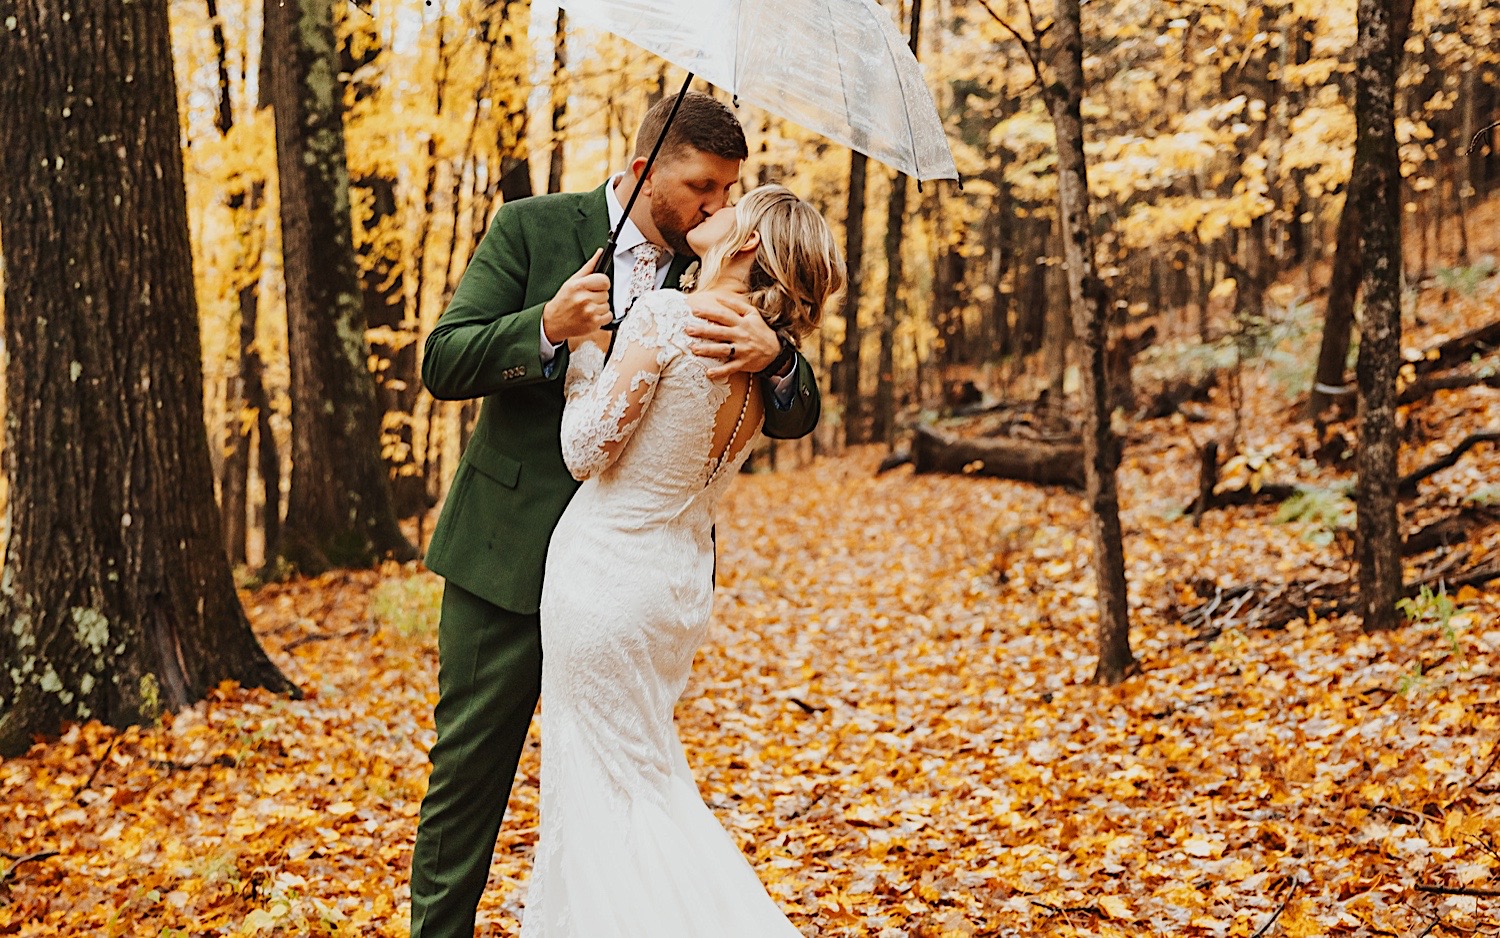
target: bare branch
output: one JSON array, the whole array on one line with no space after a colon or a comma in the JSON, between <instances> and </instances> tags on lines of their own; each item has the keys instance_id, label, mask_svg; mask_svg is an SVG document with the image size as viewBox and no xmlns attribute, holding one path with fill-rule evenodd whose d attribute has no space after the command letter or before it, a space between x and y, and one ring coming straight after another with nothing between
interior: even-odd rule
<instances>
[{"instance_id":1,"label":"bare branch","mask_svg":"<svg viewBox=\"0 0 1500 938\"><path fill-rule=\"evenodd\" d=\"M1473 137L1469 146L1463 151L1463 155L1468 155L1474 152L1478 147L1480 138L1487 132L1500 126L1500 121L1496 121L1479 130Z\"/></svg>"},{"instance_id":2,"label":"bare branch","mask_svg":"<svg viewBox=\"0 0 1500 938\"><path fill-rule=\"evenodd\" d=\"M85 790L89 788L105 763L109 758L115 745L121 737L117 734L111 737L105 751L96 763L88 777L74 793L75 800L79 799Z\"/></svg>"},{"instance_id":3,"label":"bare branch","mask_svg":"<svg viewBox=\"0 0 1500 938\"><path fill-rule=\"evenodd\" d=\"M1287 906L1299 887L1300 883L1294 879L1281 903L1266 922L1253 934L1250 938L1262 938L1274 924Z\"/></svg>"},{"instance_id":4,"label":"bare branch","mask_svg":"<svg viewBox=\"0 0 1500 938\"><path fill-rule=\"evenodd\" d=\"M1453 887L1434 884L1418 883L1415 888L1421 892L1433 894L1468 896L1473 897L1500 897L1500 890L1468 887Z\"/></svg>"},{"instance_id":5,"label":"bare branch","mask_svg":"<svg viewBox=\"0 0 1500 938\"><path fill-rule=\"evenodd\" d=\"M1045 83L1039 58L1039 44L1040 34L1029 37L1023 35L992 8L987 0L979 0L980 5L1001 27L1012 35L1021 46L1030 63L1039 86ZM1035 19L1031 9L1030 0L1026 0L1027 9L1032 31L1035 32Z\"/></svg>"},{"instance_id":6,"label":"bare branch","mask_svg":"<svg viewBox=\"0 0 1500 938\"><path fill-rule=\"evenodd\" d=\"M42 851L19 857L11 865L0 877L0 885L6 884L13 876L18 868L25 863L54 857L58 855L58 851Z\"/></svg>"}]
</instances>

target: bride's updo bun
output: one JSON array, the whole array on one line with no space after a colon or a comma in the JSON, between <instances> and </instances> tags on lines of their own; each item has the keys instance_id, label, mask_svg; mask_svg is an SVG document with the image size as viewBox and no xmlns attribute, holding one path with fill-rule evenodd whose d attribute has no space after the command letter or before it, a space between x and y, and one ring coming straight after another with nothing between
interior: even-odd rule
<instances>
[{"instance_id":1,"label":"bride's updo bun","mask_svg":"<svg viewBox=\"0 0 1500 938\"><path fill-rule=\"evenodd\" d=\"M844 288L846 277L845 263L830 227L819 212L782 185L764 185L750 191L736 204L735 227L704 256L699 284L707 286L715 280L725 259L741 251L755 232L761 237L751 274L748 301L759 310L771 328L795 344L818 326L825 305Z\"/></svg>"}]
</instances>

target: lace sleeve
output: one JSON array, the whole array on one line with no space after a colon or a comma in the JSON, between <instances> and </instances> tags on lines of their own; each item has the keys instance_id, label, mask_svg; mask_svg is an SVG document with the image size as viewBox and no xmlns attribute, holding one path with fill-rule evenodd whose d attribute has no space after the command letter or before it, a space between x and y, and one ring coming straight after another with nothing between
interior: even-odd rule
<instances>
[{"instance_id":1,"label":"lace sleeve","mask_svg":"<svg viewBox=\"0 0 1500 938\"><path fill-rule=\"evenodd\" d=\"M663 369L678 350L661 338L648 296L636 303L636 308L622 323L613 354L593 381L583 374L576 378L570 373L566 388L567 399L561 424L561 443L564 460L572 476L580 482L606 471L623 451L640 422L654 394Z\"/></svg>"}]
</instances>

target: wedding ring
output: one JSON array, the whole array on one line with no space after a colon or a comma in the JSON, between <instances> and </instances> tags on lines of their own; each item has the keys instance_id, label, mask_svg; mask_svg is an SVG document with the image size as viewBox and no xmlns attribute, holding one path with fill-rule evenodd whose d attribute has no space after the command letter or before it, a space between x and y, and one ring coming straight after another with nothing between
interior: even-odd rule
<instances>
[{"instance_id":1,"label":"wedding ring","mask_svg":"<svg viewBox=\"0 0 1500 938\"><path fill-rule=\"evenodd\" d=\"M728 347L728 352L726 360L733 360L735 356L735 347L731 342Z\"/></svg>"}]
</instances>

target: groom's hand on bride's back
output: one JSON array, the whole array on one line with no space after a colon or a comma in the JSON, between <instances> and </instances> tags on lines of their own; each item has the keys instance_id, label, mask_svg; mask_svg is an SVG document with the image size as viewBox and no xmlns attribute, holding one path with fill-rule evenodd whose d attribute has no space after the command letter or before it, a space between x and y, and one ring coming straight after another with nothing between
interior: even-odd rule
<instances>
[{"instance_id":1,"label":"groom's hand on bride's back","mask_svg":"<svg viewBox=\"0 0 1500 938\"><path fill-rule=\"evenodd\" d=\"M607 275L594 272L594 268L602 254L601 248L560 287L557 293L543 308L542 324L547 340L556 346L570 339L594 333L613 318L610 306L610 281Z\"/></svg>"},{"instance_id":2,"label":"groom's hand on bride's back","mask_svg":"<svg viewBox=\"0 0 1500 938\"><path fill-rule=\"evenodd\" d=\"M692 293L685 296L696 319L684 328L686 334L696 340L692 348L696 354L723 363L709 369L708 376L715 381L737 372L757 374L770 365L780 352L780 340L753 305L737 297Z\"/></svg>"}]
</instances>

